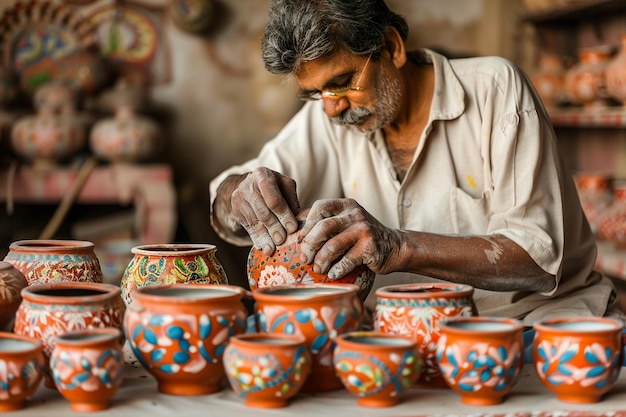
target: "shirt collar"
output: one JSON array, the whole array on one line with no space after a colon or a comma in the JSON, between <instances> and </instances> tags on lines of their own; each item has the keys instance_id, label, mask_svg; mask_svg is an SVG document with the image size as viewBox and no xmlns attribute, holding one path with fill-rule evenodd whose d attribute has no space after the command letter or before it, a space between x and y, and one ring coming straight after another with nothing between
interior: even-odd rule
<instances>
[{"instance_id":1,"label":"shirt collar","mask_svg":"<svg viewBox=\"0 0 626 417\"><path fill-rule=\"evenodd\" d=\"M450 120L459 117L463 112L465 108L465 94L463 88L454 71L450 62L446 57L428 49L423 49L422 52L424 58L433 65L435 76L435 83L432 103L431 104L431 119Z\"/></svg>"}]
</instances>

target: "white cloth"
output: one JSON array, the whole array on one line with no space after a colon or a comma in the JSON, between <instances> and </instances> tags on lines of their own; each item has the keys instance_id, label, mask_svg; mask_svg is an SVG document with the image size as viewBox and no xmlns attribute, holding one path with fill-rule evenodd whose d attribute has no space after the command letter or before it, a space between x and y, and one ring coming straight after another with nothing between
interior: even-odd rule
<instances>
[{"instance_id":1,"label":"white cloth","mask_svg":"<svg viewBox=\"0 0 626 417\"><path fill-rule=\"evenodd\" d=\"M549 293L476 291L475 298L479 314L524 318L527 325L542 317L581 315L603 316L615 295L611 281L593 270L596 256L595 240L584 216L571 175L559 154L555 134L543 106L524 74L508 61L497 57L489 57L449 60L429 50L424 50L435 69L435 86L429 119L405 179L398 181L381 132L369 136L348 128L332 124L326 115L321 101L306 104L274 139L264 146L257 158L227 170L212 181L210 187L212 203L219 184L229 175L248 172L263 165L295 179L301 207L309 207L316 199L352 197L387 227L451 235L504 235L522 247L542 269L556 277L555 288ZM392 284L434 280L413 274L396 273L377 277L366 304L371 309L375 304L375 288ZM249 244L249 241L227 239L236 244Z\"/></svg>"}]
</instances>

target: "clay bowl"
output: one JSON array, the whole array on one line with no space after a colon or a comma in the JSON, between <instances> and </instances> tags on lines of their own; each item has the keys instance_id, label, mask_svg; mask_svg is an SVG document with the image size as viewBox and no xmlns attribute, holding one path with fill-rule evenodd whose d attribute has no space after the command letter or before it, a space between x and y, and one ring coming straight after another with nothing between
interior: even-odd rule
<instances>
[{"instance_id":1,"label":"clay bowl","mask_svg":"<svg viewBox=\"0 0 626 417\"><path fill-rule=\"evenodd\" d=\"M249 286L252 291L259 288L300 284L348 283L357 285L359 289L358 294L361 301L365 301L371 289L375 275L370 269L365 266L358 267L348 274L340 279L332 280L325 274L321 274L313 272L313 264L306 264L300 260L301 251L297 232L289 235L283 244L278 245L274 254L268 256L261 250L252 247L247 260L247 274Z\"/></svg>"},{"instance_id":2,"label":"clay bowl","mask_svg":"<svg viewBox=\"0 0 626 417\"><path fill-rule=\"evenodd\" d=\"M156 378L159 392L172 395L202 395L220 391L225 374L222 358L230 337L245 332L247 311L241 300L248 294L243 288L224 284L209 285L189 283L183 284L177 284L138 287L133 293L133 302L128 306L124 319L124 329L130 346L136 358L145 369Z\"/></svg>"},{"instance_id":3,"label":"clay bowl","mask_svg":"<svg viewBox=\"0 0 626 417\"><path fill-rule=\"evenodd\" d=\"M474 291L471 286L448 283L414 283L410 284L391 285L379 288L376 292L376 304L373 318L374 330L387 333L404 335L412 337L417 341L419 350L425 366L423 371L417 381L417 385L430 387L448 388L441 375L436 358L436 351L440 333L438 325L441 320L459 317L469 317L476 314L472 296Z\"/></svg>"},{"instance_id":4,"label":"clay bowl","mask_svg":"<svg viewBox=\"0 0 626 417\"><path fill-rule=\"evenodd\" d=\"M303 335L306 339L306 344L312 355L312 371L302 390L306 392L320 392L341 389L343 386L336 374L332 363L332 356L336 335L359 330L362 323L363 305L357 295L358 287L353 284L300 284L302 285L259 288L252 293L255 302L255 314L257 329L260 333L278 333Z\"/></svg>"},{"instance_id":5,"label":"clay bowl","mask_svg":"<svg viewBox=\"0 0 626 417\"><path fill-rule=\"evenodd\" d=\"M445 320L439 323L440 336L437 348L437 359L441 374L448 386L461 395L461 401L467 405L486 406L501 403L518 381L523 364L523 341L522 337L523 323L515 319L490 317L468 317Z\"/></svg>"},{"instance_id":6,"label":"clay bowl","mask_svg":"<svg viewBox=\"0 0 626 417\"><path fill-rule=\"evenodd\" d=\"M623 342L622 335L623 323L609 318L587 317L564 318L541 321L534 324L535 334L533 342L533 358L537 374L542 383L562 401L572 403L594 403L600 401L603 395L609 391L619 376L623 359Z\"/></svg>"},{"instance_id":7,"label":"clay bowl","mask_svg":"<svg viewBox=\"0 0 626 417\"><path fill-rule=\"evenodd\" d=\"M365 407L387 407L396 405L401 399L402 394L414 384L422 371L423 363L417 347L417 342L409 337L376 332L353 332L340 335L336 339L336 346L334 350L333 363L337 374L348 391L357 397L357 405Z\"/></svg>"},{"instance_id":8,"label":"clay bowl","mask_svg":"<svg viewBox=\"0 0 626 417\"><path fill-rule=\"evenodd\" d=\"M43 346L41 341L30 337L7 332L0 332L0 361L3 365L0 374L0 412L19 410L25 407L28 399L38 388L43 377L45 361L43 353Z\"/></svg>"},{"instance_id":9,"label":"clay bowl","mask_svg":"<svg viewBox=\"0 0 626 417\"><path fill-rule=\"evenodd\" d=\"M223 360L225 371L232 389L244 400L244 404L249 407L268 408L278 408L287 406L290 399L298 393L309 375L311 368L311 356L303 335L290 335L275 333L250 333L231 337L228 345L225 350Z\"/></svg>"}]
</instances>

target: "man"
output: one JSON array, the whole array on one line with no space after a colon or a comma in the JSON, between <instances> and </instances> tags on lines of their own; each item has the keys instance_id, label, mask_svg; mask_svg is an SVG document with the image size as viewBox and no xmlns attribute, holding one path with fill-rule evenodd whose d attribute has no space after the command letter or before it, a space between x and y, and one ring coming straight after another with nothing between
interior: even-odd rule
<instances>
[{"instance_id":1,"label":"man","mask_svg":"<svg viewBox=\"0 0 626 417\"><path fill-rule=\"evenodd\" d=\"M375 288L400 283L440 280L473 285L478 314L520 318L529 326L540 317L622 315L611 280L593 270L596 254L595 240L583 214L572 178L558 152L554 133L545 110L524 74L508 61L494 57L449 60L429 50L406 52L404 44L409 30L403 18L388 9L383 0L273 0L261 48L265 66L272 73L294 77L301 89L300 97L308 101L278 135L264 147L257 158L226 171L211 182L212 225L221 237L238 245L252 244L270 254L297 226L296 215L307 216L300 233L304 262L313 263L315 270L337 279L362 263L378 274L365 306L372 310L375 304Z\"/></svg>"}]
</instances>

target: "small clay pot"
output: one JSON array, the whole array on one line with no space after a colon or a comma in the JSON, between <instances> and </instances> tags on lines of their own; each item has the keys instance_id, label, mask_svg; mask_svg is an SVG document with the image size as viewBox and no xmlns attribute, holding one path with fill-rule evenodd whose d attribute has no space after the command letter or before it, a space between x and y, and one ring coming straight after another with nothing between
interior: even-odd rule
<instances>
[{"instance_id":1,"label":"small clay pot","mask_svg":"<svg viewBox=\"0 0 626 417\"><path fill-rule=\"evenodd\" d=\"M501 403L518 381L524 360L524 350L522 334L524 323L515 319L490 317L462 317L439 322L440 335L437 348L437 361L443 378L449 387L461 395L461 400L464 404L480 406L495 405Z\"/></svg>"},{"instance_id":2,"label":"small clay pot","mask_svg":"<svg viewBox=\"0 0 626 417\"><path fill-rule=\"evenodd\" d=\"M594 403L600 401L603 395L609 391L617 380L623 361L623 344L622 331L624 324L614 319L595 317L572 317L568 318L552 319L534 323L535 334L533 344L533 357L537 374L541 382L562 401L572 403Z\"/></svg>"},{"instance_id":3,"label":"small clay pot","mask_svg":"<svg viewBox=\"0 0 626 417\"><path fill-rule=\"evenodd\" d=\"M302 389L306 392L320 392L341 389L343 386L336 374L332 362L332 355L336 336L343 333L359 330L362 323L363 305L357 295L359 287L353 284L301 284L301 285L260 288L254 291L256 321L259 332L268 333L301 334L306 338L307 346L311 352L313 365L311 373Z\"/></svg>"},{"instance_id":4,"label":"small clay pot","mask_svg":"<svg viewBox=\"0 0 626 417\"><path fill-rule=\"evenodd\" d=\"M22 300L21 294L21 290L28 285L27 281L23 274L11 264L4 261L0 261L0 329L4 331L11 331L13 327L16 312Z\"/></svg>"},{"instance_id":5,"label":"small clay pot","mask_svg":"<svg viewBox=\"0 0 626 417\"><path fill-rule=\"evenodd\" d=\"M124 318L124 330L133 353L144 368L156 378L159 392L180 396L209 394L220 391L225 374L222 358L230 337L241 334L245 331L247 311L241 300L248 294L242 287L227 285L205 285L190 283L139 287L134 291L133 302L129 305Z\"/></svg>"},{"instance_id":6,"label":"small clay pot","mask_svg":"<svg viewBox=\"0 0 626 417\"><path fill-rule=\"evenodd\" d=\"M41 341L30 337L7 332L0 332L0 361L3 365L0 369L0 412L16 411L25 407L28 399L32 396L39 386L43 376L45 363L43 352L43 346Z\"/></svg>"},{"instance_id":7,"label":"small clay pot","mask_svg":"<svg viewBox=\"0 0 626 417\"><path fill-rule=\"evenodd\" d=\"M112 398L118 390L123 380L124 359L120 343L121 331L115 328L100 328L66 333L57 336L55 347L52 352L50 360L50 367L55 385L60 394L69 401L72 410L78 412L90 412L108 409Z\"/></svg>"},{"instance_id":8,"label":"small clay pot","mask_svg":"<svg viewBox=\"0 0 626 417\"><path fill-rule=\"evenodd\" d=\"M422 370L423 364L416 341L405 336L376 332L353 332L337 336L333 359L333 363L337 374L348 391L357 397L357 402L359 406L376 408L393 406L399 403L403 394L414 385Z\"/></svg>"},{"instance_id":9,"label":"small clay pot","mask_svg":"<svg viewBox=\"0 0 626 417\"><path fill-rule=\"evenodd\" d=\"M223 359L225 371L232 389L244 400L244 404L249 407L268 408L278 408L287 406L290 399L298 393L309 375L311 368L311 355L307 348L304 336L300 335L294 335L262 333L251 333L231 337L225 350Z\"/></svg>"}]
</instances>

